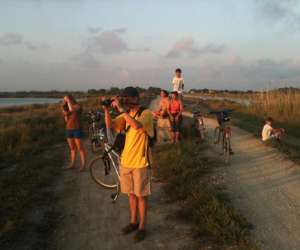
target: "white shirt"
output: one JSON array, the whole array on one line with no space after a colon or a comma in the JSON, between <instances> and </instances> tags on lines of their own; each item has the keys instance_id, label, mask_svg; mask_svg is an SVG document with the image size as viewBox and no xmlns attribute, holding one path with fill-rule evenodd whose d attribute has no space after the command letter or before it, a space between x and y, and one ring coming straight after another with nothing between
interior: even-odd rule
<instances>
[{"instance_id":1,"label":"white shirt","mask_svg":"<svg viewBox=\"0 0 300 250\"><path fill-rule=\"evenodd\" d=\"M176 75L173 79L172 83L173 85L173 91L175 91L179 93L180 95L183 91L184 86L184 82L183 78L177 78Z\"/></svg>"},{"instance_id":2,"label":"white shirt","mask_svg":"<svg viewBox=\"0 0 300 250\"><path fill-rule=\"evenodd\" d=\"M270 124L265 124L262 131L262 140L265 141L271 138L272 130L273 130L272 126L268 125Z\"/></svg>"}]
</instances>

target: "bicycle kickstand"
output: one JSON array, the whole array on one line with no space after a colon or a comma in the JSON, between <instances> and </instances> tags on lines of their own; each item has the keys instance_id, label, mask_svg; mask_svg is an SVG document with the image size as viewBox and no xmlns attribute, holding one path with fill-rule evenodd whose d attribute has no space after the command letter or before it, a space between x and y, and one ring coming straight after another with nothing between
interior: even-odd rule
<instances>
[{"instance_id":1,"label":"bicycle kickstand","mask_svg":"<svg viewBox=\"0 0 300 250\"><path fill-rule=\"evenodd\" d=\"M113 203L116 202L117 198L118 199L120 193L119 186L119 184L115 193L111 194L111 197L113 201L112 200Z\"/></svg>"}]
</instances>

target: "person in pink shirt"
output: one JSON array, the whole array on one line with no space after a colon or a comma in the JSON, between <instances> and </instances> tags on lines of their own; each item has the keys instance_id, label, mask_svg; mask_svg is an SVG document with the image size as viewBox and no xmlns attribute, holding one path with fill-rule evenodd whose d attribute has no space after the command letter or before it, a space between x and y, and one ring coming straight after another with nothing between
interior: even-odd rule
<instances>
[{"instance_id":1,"label":"person in pink shirt","mask_svg":"<svg viewBox=\"0 0 300 250\"><path fill-rule=\"evenodd\" d=\"M178 96L178 92L174 91L173 93L172 91L172 98L169 104L168 114L169 112L169 114L172 131L172 135L173 143L177 143L179 142L180 132L180 128L182 117L182 112L183 110L182 103Z\"/></svg>"}]
</instances>

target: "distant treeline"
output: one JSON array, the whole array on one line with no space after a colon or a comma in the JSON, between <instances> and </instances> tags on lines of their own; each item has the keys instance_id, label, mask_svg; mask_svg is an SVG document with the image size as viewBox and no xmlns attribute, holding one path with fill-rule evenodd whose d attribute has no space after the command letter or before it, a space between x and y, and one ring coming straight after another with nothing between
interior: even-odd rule
<instances>
[{"instance_id":1,"label":"distant treeline","mask_svg":"<svg viewBox=\"0 0 300 250\"><path fill-rule=\"evenodd\" d=\"M49 91L28 91L6 92L0 92L0 97L5 98L31 97L52 98L60 98L66 95L71 94L77 97L81 98L93 96L110 95L119 95L122 90L122 88L113 87L109 89L90 89L86 91L55 91L57 90ZM160 93L160 88L154 87L145 88L137 87L139 92L141 93L158 94Z\"/></svg>"},{"instance_id":2,"label":"distant treeline","mask_svg":"<svg viewBox=\"0 0 300 250\"><path fill-rule=\"evenodd\" d=\"M86 91L58 91L54 90L50 91L28 91L6 92L0 92L0 98L17 97L26 97L57 98L61 98L66 95L71 94L77 97L81 98L94 96L109 95L118 95L122 90L122 88L114 87L109 88L111 89L90 89ZM252 94L259 93L262 91L250 90L223 90L209 89L205 88L203 89L193 89L189 90L189 93L212 94ZM137 87L137 88L140 93L155 94L159 94L161 89L162 88L154 87L145 88ZM271 92L275 91L276 92L300 92L300 88L290 87L280 88L270 90Z\"/></svg>"},{"instance_id":3,"label":"distant treeline","mask_svg":"<svg viewBox=\"0 0 300 250\"><path fill-rule=\"evenodd\" d=\"M194 93L209 94L222 94L226 93L231 94L254 94L262 92L263 91L251 90L223 90L209 89L205 88L203 89L192 89L188 92L190 93ZM283 88L278 88L270 90L268 91L271 92L281 92L286 93L291 92L295 92L299 93L300 91L300 89L299 88L291 87L287 87Z\"/></svg>"}]
</instances>

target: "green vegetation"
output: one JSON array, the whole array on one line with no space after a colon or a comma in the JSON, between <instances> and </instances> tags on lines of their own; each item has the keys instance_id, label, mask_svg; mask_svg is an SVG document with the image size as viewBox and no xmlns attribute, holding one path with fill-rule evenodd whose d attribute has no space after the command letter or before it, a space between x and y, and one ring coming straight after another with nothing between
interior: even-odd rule
<instances>
[{"instance_id":1,"label":"green vegetation","mask_svg":"<svg viewBox=\"0 0 300 250\"><path fill-rule=\"evenodd\" d=\"M211 173L218 163L205 156L205 146L186 139L185 143L177 147L163 146L158 148L155 153L155 165L154 173L157 178L166 183L164 187L165 192L170 201L178 201L182 208L180 215L191 222L195 225L195 232L197 237L212 239L211 245L217 245L223 249L256 249L250 245L249 236L250 225L245 220L245 219L235 212L225 192L224 187L216 181L212 181L211 177Z\"/></svg>"},{"instance_id":2,"label":"green vegetation","mask_svg":"<svg viewBox=\"0 0 300 250\"><path fill-rule=\"evenodd\" d=\"M51 237L51 233L58 217L58 210L56 203L56 198L53 190L59 178L64 160L64 146L58 146L64 139L64 128L63 121L58 105L33 105L25 107L9 108L0 109L0 190L0 249L14 249L23 244L30 245L29 249L46 249ZM29 239L30 237L30 242L23 242Z\"/></svg>"}]
</instances>

